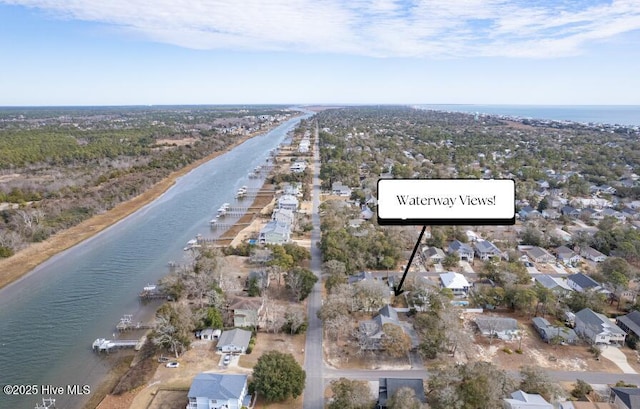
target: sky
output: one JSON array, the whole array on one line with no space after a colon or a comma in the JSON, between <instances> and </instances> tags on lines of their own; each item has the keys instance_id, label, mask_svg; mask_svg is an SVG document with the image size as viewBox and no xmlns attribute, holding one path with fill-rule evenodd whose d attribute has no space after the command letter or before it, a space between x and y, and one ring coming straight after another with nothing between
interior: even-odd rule
<instances>
[{"instance_id":1,"label":"sky","mask_svg":"<svg viewBox=\"0 0 640 409\"><path fill-rule=\"evenodd\" d=\"M0 106L77 105L243 104L459 104L640 105L640 0L187 0L0 0Z\"/></svg>"}]
</instances>

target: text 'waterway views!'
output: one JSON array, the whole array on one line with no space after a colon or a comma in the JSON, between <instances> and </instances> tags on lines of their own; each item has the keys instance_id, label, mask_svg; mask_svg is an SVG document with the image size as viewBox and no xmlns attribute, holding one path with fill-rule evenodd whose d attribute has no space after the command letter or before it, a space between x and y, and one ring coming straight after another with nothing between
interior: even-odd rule
<instances>
[{"instance_id":1,"label":"text 'waterway views!'","mask_svg":"<svg viewBox=\"0 0 640 409\"><path fill-rule=\"evenodd\" d=\"M493 180L451 179L380 179L378 183L378 222L383 225L459 225L463 224L484 225L513 224L515 220L515 182L509 179Z\"/></svg>"}]
</instances>

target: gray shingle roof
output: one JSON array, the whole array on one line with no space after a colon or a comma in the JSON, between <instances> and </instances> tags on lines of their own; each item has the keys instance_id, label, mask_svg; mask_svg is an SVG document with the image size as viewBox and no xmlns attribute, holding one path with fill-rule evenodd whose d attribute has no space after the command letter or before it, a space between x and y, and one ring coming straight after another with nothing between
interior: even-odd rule
<instances>
[{"instance_id":1,"label":"gray shingle roof","mask_svg":"<svg viewBox=\"0 0 640 409\"><path fill-rule=\"evenodd\" d=\"M572 281L584 289L588 289L598 287L601 285L590 277L582 273L578 273L576 274L570 275L567 279Z\"/></svg>"},{"instance_id":2,"label":"gray shingle roof","mask_svg":"<svg viewBox=\"0 0 640 409\"><path fill-rule=\"evenodd\" d=\"M480 252L485 253L491 253L496 255L500 255L501 251L491 242L486 240L481 240L483 241L477 241L474 245L476 249Z\"/></svg>"},{"instance_id":3,"label":"gray shingle roof","mask_svg":"<svg viewBox=\"0 0 640 409\"><path fill-rule=\"evenodd\" d=\"M595 312L588 308L586 308L574 314L576 315L576 323L578 319L587 326L593 329L597 333L601 332L606 331L612 334L617 334L621 335L626 333L620 328L603 315Z\"/></svg>"},{"instance_id":4,"label":"gray shingle roof","mask_svg":"<svg viewBox=\"0 0 640 409\"><path fill-rule=\"evenodd\" d=\"M251 332L246 330L238 329L234 329L229 331L224 331L221 335L218 342L217 347L220 348L226 345L232 345L240 347L244 346L246 348L248 347L251 337Z\"/></svg>"},{"instance_id":5,"label":"gray shingle roof","mask_svg":"<svg viewBox=\"0 0 640 409\"><path fill-rule=\"evenodd\" d=\"M626 315L618 317L617 320L638 336L640 336L640 311L634 311Z\"/></svg>"},{"instance_id":6,"label":"gray shingle roof","mask_svg":"<svg viewBox=\"0 0 640 409\"><path fill-rule=\"evenodd\" d=\"M205 397L209 399L218 399L223 400L240 398L247 381L247 375L233 375L213 373L199 373L193 380L188 393L188 397Z\"/></svg>"},{"instance_id":7,"label":"gray shingle roof","mask_svg":"<svg viewBox=\"0 0 640 409\"><path fill-rule=\"evenodd\" d=\"M379 395L378 402L380 406L386 407L387 400L395 394L399 388L409 388L414 390L417 399L426 404L426 399L423 380L421 379L384 378L383 378L379 378Z\"/></svg>"},{"instance_id":8,"label":"gray shingle roof","mask_svg":"<svg viewBox=\"0 0 640 409\"><path fill-rule=\"evenodd\" d=\"M614 387L610 390L629 408L635 409L636 408L640 408L640 389L636 388L624 387Z\"/></svg>"}]
</instances>

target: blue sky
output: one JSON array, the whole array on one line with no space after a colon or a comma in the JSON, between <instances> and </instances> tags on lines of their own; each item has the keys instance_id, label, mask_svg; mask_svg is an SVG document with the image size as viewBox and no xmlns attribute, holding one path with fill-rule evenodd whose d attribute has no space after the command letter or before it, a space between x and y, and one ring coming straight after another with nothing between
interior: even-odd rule
<instances>
[{"instance_id":1,"label":"blue sky","mask_svg":"<svg viewBox=\"0 0 640 409\"><path fill-rule=\"evenodd\" d=\"M228 0L0 0L0 105L230 104L234 103L331 104L419 104L640 104L640 0L421 0Z\"/></svg>"}]
</instances>

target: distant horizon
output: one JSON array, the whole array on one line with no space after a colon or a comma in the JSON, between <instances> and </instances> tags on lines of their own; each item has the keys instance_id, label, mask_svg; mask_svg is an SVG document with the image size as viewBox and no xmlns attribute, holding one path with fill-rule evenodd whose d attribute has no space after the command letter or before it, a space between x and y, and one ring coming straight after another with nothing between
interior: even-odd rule
<instances>
[{"instance_id":1,"label":"distant horizon","mask_svg":"<svg viewBox=\"0 0 640 409\"><path fill-rule=\"evenodd\" d=\"M211 107L224 106L240 107L243 106L273 106L284 107L285 109L311 107L333 107L350 106L354 107L359 106L427 106L431 105L440 106L478 106L513 107L517 106L526 107L640 107L640 104L549 104L527 103L308 103L300 104L278 103L181 103L159 104L137 104L96 104L46 105L0 105L0 109L27 108L87 108L94 107L98 108L102 107L106 108L111 107L115 108L122 107L171 107L188 106L200 107L213 106Z\"/></svg>"}]
</instances>

